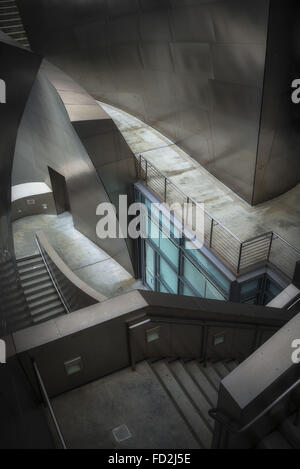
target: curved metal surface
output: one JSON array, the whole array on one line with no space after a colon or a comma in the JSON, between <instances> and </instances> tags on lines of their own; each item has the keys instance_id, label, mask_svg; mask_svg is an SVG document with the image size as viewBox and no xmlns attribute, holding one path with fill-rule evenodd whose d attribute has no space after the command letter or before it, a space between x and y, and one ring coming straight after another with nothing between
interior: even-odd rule
<instances>
[{"instance_id":1,"label":"curved metal surface","mask_svg":"<svg viewBox=\"0 0 300 469\"><path fill-rule=\"evenodd\" d=\"M65 177L74 224L76 228L103 249L129 272L133 274L132 260L133 256L133 245L127 244L124 239L98 239L96 232L97 219L96 208L100 202L109 202L116 203L119 194L130 194L131 183L136 179L134 158L122 136L111 119L80 86L59 70L44 63L35 81L20 127L16 147L13 177L13 184L37 181L43 181L51 185L49 179L48 166L52 168Z\"/></svg>"},{"instance_id":2,"label":"curved metal surface","mask_svg":"<svg viewBox=\"0 0 300 469\"><path fill-rule=\"evenodd\" d=\"M32 54L21 47L15 46L13 41L0 32L0 77L6 82L7 92L6 104L0 104L0 337L5 339L7 346L7 363L0 365L0 449L31 448L52 448L52 441L42 412L37 405L36 400L23 369L16 355L15 349L10 334L17 329L23 328L32 322L28 318L29 312L19 278L16 265L11 228L11 176L15 145L19 124L33 83L40 65L40 57Z\"/></svg>"},{"instance_id":3,"label":"curved metal surface","mask_svg":"<svg viewBox=\"0 0 300 469\"><path fill-rule=\"evenodd\" d=\"M6 83L6 104L0 104L0 300L0 338L14 330L27 324L28 307L21 287L15 259L13 244L11 224L11 178L14 153L18 129L30 91L39 68L41 60L39 56L32 54L21 47L16 46L7 36L0 31L0 59L1 67L0 71L1 77ZM22 75L17 71L22 69Z\"/></svg>"},{"instance_id":4,"label":"curved metal surface","mask_svg":"<svg viewBox=\"0 0 300 469\"><path fill-rule=\"evenodd\" d=\"M41 53L79 82L96 98L122 108L139 117L168 136L223 182L250 203L257 203L274 197L294 186L300 179L300 169L295 148L286 144L278 159L282 139L286 140L296 123L295 117L290 119L287 129L279 126L271 161L267 164L270 154L268 143L272 138L266 115L261 123L262 104L277 118L288 113L284 106L290 99L288 92L279 106L265 97L269 85L276 94L278 78L275 68L286 70L286 78L293 69L284 59L284 52L274 68L273 49L279 45L275 35L270 35L267 47L268 31L280 31L282 42L288 42L291 29L285 22L278 26L269 10L278 4L284 13L291 9L284 0L209 0L91 0L87 2L72 0L63 3L52 0L19 0L18 2L32 48ZM265 64L274 80L264 88ZM282 178L280 172L288 163L286 178ZM285 80L285 89L289 91L290 83Z\"/></svg>"}]
</instances>

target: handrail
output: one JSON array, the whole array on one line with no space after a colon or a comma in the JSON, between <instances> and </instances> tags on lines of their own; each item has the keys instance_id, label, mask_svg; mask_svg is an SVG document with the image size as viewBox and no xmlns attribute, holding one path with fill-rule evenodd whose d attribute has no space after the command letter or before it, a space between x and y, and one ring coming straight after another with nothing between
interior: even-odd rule
<instances>
[{"instance_id":1,"label":"handrail","mask_svg":"<svg viewBox=\"0 0 300 469\"><path fill-rule=\"evenodd\" d=\"M133 323L127 323L127 332L129 351L131 367L134 372L136 364L134 345L134 337L132 336L132 332L139 327L151 322L155 324L168 324L193 325L202 326L204 329L204 335L207 335L209 327L221 327L238 328L242 327L247 328L253 328L260 331L265 328L267 329L271 328L273 329L281 326L272 325L262 321L259 324L257 317L255 322L242 321L237 318L235 320L231 320L209 319L211 318L206 319L188 318L184 317L180 318L172 318L162 315L156 315L153 313L148 313L141 317L139 322ZM205 364L207 359L206 352L207 344L204 343L201 357L204 361ZM252 347L253 351L257 348L257 336L255 333L255 336Z\"/></svg>"},{"instance_id":2,"label":"handrail","mask_svg":"<svg viewBox=\"0 0 300 469\"><path fill-rule=\"evenodd\" d=\"M58 436L63 449L67 449L66 443L65 442L59 425L54 412L43 381L38 368L37 364L34 360L33 362L33 366L39 385L46 404L49 410L51 416Z\"/></svg>"},{"instance_id":3,"label":"handrail","mask_svg":"<svg viewBox=\"0 0 300 469\"><path fill-rule=\"evenodd\" d=\"M47 261L40 244L37 234L35 234L35 239L41 256L45 265L47 271L50 277L52 283L64 307L68 315L72 312L64 299L63 295L60 290L53 276L50 268L48 265Z\"/></svg>"},{"instance_id":4,"label":"handrail","mask_svg":"<svg viewBox=\"0 0 300 469\"><path fill-rule=\"evenodd\" d=\"M211 216L206 210L201 207L201 209L208 218L211 225L208 245L219 254L237 275L243 270L252 268L256 265L266 264L270 263L276 267L290 279L293 277L295 265L300 258L300 250L294 246L273 230L256 236L251 237L243 241L219 221ZM176 190L187 202L191 202L197 206L199 205L193 198L189 196L175 183L159 169L157 168L140 154L136 155L138 170L138 175L148 186L149 177L149 168L163 179L163 183L158 180L154 183L158 186L151 189L157 193L157 188L161 184L160 190L163 194L164 203L167 201L167 189L168 185ZM223 251L229 241L228 236L237 243L230 255ZM284 252L278 252L275 245L276 240L283 244ZM219 231L215 234L215 227L220 226L224 233ZM267 240L262 249L262 240ZM255 251L256 242L259 247ZM292 249L292 253L287 251ZM146 166L143 168L142 163Z\"/></svg>"},{"instance_id":5,"label":"handrail","mask_svg":"<svg viewBox=\"0 0 300 469\"><path fill-rule=\"evenodd\" d=\"M175 187L177 191L181 193L186 199L196 205L198 205L198 203L196 200L189 196L174 182L160 170L157 168L144 157L141 155L139 155L140 159L142 159L157 172L171 185ZM238 241L242 243L242 241L238 236L233 233L221 222L217 219L212 217L207 211L207 210L203 209L203 211L208 217L219 225Z\"/></svg>"},{"instance_id":6,"label":"handrail","mask_svg":"<svg viewBox=\"0 0 300 469\"><path fill-rule=\"evenodd\" d=\"M281 400L292 392L300 383L300 379L299 379L294 383L277 398L262 411L247 424L241 427L238 427L238 423L235 421L230 421L230 417L222 410L217 408L210 409L208 412L210 416L220 424L225 427L228 431L234 434L242 434L254 425L258 421L263 417L278 404Z\"/></svg>"}]
</instances>

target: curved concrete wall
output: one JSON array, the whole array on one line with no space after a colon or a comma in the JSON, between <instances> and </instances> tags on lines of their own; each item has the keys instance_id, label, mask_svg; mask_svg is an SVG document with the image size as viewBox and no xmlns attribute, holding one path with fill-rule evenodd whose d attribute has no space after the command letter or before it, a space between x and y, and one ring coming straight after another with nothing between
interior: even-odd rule
<instances>
[{"instance_id":1,"label":"curved concrete wall","mask_svg":"<svg viewBox=\"0 0 300 469\"><path fill-rule=\"evenodd\" d=\"M271 105L271 113L276 114L277 122L270 127L267 114L262 116L265 122L261 122L261 111L264 93L264 79L266 52L272 54L273 42L267 46L267 35L270 28L269 18L274 21L269 9L279 4L282 11L292 11L284 0L99 0L60 2L56 0L18 0L19 6L32 48L43 54L79 82L95 97L137 115L175 141L218 178L250 203L262 202L293 187L300 179L299 157L293 145L287 145L287 139L295 135L295 118L287 118L287 101ZM277 28L285 45L293 25L284 21ZM270 151L273 130L277 135L277 149ZM284 59L285 53L279 56L282 66L294 70ZM287 125L277 120L282 114L286 117ZM273 90L277 88L275 72L272 85ZM289 89L291 79L287 77L285 87ZM288 177L282 178L281 171ZM264 133L260 136L261 127Z\"/></svg>"}]
</instances>

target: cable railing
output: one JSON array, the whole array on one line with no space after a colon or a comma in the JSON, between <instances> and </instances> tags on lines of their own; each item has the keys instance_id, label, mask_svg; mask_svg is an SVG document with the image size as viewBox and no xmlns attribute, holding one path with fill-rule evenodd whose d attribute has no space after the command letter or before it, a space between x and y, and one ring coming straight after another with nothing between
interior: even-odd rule
<instances>
[{"instance_id":1,"label":"cable railing","mask_svg":"<svg viewBox=\"0 0 300 469\"><path fill-rule=\"evenodd\" d=\"M275 232L268 232L243 241L220 222L214 218L197 202L182 191L179 187L152 164L147 159L141 155L136 155L137 169L138 177L143 183L160 201L169 205L176 203L182 206L185 204L193 204L203 211L204 219L204 245L208 248L236 275L246 272L256 267L260 267L271 264L291 280L293 277L296 263L300 258L300 250L293 246Z\"/></svg>"}]
</instances>

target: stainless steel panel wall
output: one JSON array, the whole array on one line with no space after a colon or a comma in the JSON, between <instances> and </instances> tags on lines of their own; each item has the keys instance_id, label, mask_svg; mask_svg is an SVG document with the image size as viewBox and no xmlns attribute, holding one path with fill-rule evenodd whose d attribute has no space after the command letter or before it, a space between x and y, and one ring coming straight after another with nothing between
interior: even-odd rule
<instances>
[{"instance_id":1,"label":"stainless steel panel wall","mask_svg":"<svg viewBox=\"0 0 300 469\"><path fill-rule=\"evenodd\" d=\"M290 0L284 9L280 0L273 0L271 3L265 81L261 121L253 202L255 204L263 202L284 192L298 183L300 174L300 160L299 156L300 140L300 105L292 103L291 96L292 89L291 84L293 80L300 77L300 4L295 0Z\"/></svg>"},{"instance_id":2,"label":"stainless steel panel wall","mask_svg":"<svg viewBox=\"0 0 300 469\"><path fill-rule=\"evenodd\" d=\"M135 169L133 156L112 120L101 110L99 106L72 81L58 71L50 73L50 67L44 65L35 82L26 107L19 131L16 147L13 177L13 184L38 181L45 181L50 185L48 170L49 166L64 176L66 180L74 224L77 229L97 244L120 263L126 270L133 274L132 262L133 246L125 243L124 239L99 239L96 234L96 226L99 219L96 214L97 205L102 202L116 202L119 194L129 193L131 184L135 179ZM57 85L64 89L62 96L65 106L56 90L45 76L47 72ZM66 106L69 111L70 116L66 113Z\"/></svg>"},{"instance_id":3,"label":"stainless steel panel wall","mask_svg":"<svg viewBox=\"0 0 300 469\"><path fill-rule=\"evenodd\" d=\"M43 54L77 80L95 97L115 105L135 114L173 139L218 178L234 190L250 203L258 201L253 195L257 163L257 152L263 91L267 37L269 22L269 6L278 0L184 0L119 0L81 2L76 0L62 3L52 0L29 0L18 2L32 47ZM277 170L273 177L273 168L271 164L266 169L272 190L263 191L262 184L260 202L292 187L300 175L290 176L276 185L280 177ZM293 161L292 148L285 148L286 160ZM281 10L290 8L283 0L279 0ZM268 159L268 152L262 145L261 152ZM269 51L274 45L269 42ZM283 35L289 35L286 29Z\"/></svg>"}]
</instances>

